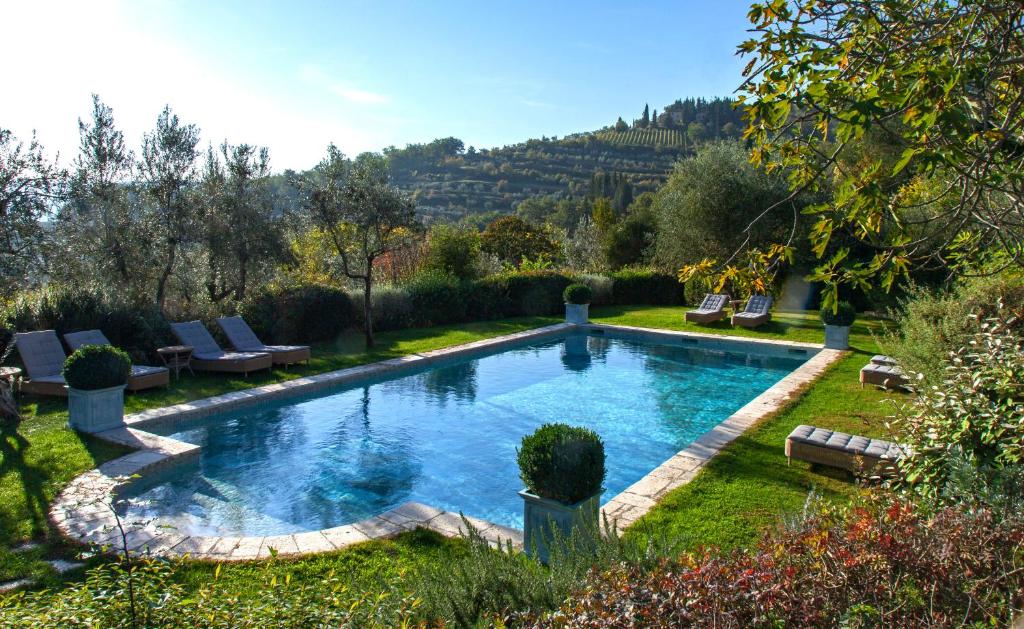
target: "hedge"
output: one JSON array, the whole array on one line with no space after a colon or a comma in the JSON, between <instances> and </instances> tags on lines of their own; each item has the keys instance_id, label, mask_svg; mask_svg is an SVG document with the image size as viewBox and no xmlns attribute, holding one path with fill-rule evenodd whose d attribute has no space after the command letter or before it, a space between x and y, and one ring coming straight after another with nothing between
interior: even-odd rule
<instances>
[{"instance_id":1,"label":"hedge","mask_svg":"<svg viewBox=\"0 0 1024 629\"><path fill-rule=\"evenodd\" d=\"M318 285L304 285L263 292L245 301L238 310L263 342L284 344L295 343L307 343L334 339L343 331L354 324L353 305L345 291L333 287Z\"/></svg>"}]
</instances>

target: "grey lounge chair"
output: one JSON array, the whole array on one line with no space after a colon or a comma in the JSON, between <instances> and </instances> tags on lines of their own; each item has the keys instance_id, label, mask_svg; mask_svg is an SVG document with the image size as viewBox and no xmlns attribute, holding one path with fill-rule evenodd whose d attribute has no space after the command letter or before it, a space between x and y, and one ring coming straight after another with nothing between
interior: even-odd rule
<instances>
[{"instance_id":1,"label":"grey lounge chair","mask_svg":"<svg viewBox=\"0 0 1024 629\"><path fill-rule=\"evenodd\" d=\"M907 388L910 382L906 375L893 358L882 355L874 355L869 363L860 370L859 380L862 388L866 384L876 385L887 389L892 388Z\"/></svg>"},{"instance_id":2,"label":"grey lounge chair","mask_svg":"<svg viewBox=\"0 0 1024 629\"><path fill-rule=\"evenodd\" d=\"M198 370L247 374L253 371L272 368L271 354L259 352L225 352L199 320L195 321L171 324L172 331L182 345L193 347L191 366Z\"/></svg>"},{"instance_id":3,"label":"grey lounge chair","mask_svg":"<svg viewBox=\"0 0 1024 629\"><path fill-rule=\"evenodd\" d=\"M235 350L249 352L265 352L270 354L274 365L288 365L301 362L308 362L311 356L311 348L307 346L265 345L255 334L243 318L239 316L217 318L217 323L228 338Z\"/></svg>"},{"instance_id":4,"label":"grey lounge chair","mask_svg":"<svg viewBox=\"0 0 1024 629\"><path fill-rule=\"evenodd\" d=\"M684 316L685 321L699 323L708 323L716 321L726 317L725 307L729 304L730 299L728 294L714 294L708 293L705 297L699 307L695 310L687 311Z\"/></svg>"},{"instance_id":5,"label":"grey lounge chair","mask_svg":"<svg viewBox=\"0 0 1024 629\"><path fill-rule=\"evenodd\" d=\"M21 392L44 395L67 396L66 384L62 374L63 366L66 356L63 348L54 330L35 331L15 334L15 344L29 378L21 383Z\"/></svg>"},{"instance_id":6,"label":"grey lounge chair","mask_svg":"<svg viewBox=\"0 0 1024 629\"><path fill-rule=\"evenodd\" d=\"M904 447L888 441L847 434L807 425L800 425L793 430L786 440L785 451L788 460L796 459L846 470L858 474L868 474L891 475L897 471L896 463L905 454Z\"/></svg>"},{"instance_id":7,"label":"grey lounge chair","mask_svg":"<svg viewBox=\"0 0 1024 629\"><path fill-rule=\"evenodd\" d=\"M130 391L137 391L160 386L170 386L170 372L166 367L135 365L133 363L126 388ZM69 348L73 351L84 345L112 345L100 330L88 330L65 334L64 339Z\"/></svg>"},{"instance_id":8,"label":"grey lounge chair","mask_svg":"<svg viewBox=\"0 0 1024 629\"><path fill-rule=\"evenodd\" d=\"M732 316L731 321L732 325L737 325L749 328L755 328L769 321L771 317L770 310L773 301L771 296L763 295L752 295L747 302L746 306L742 312L737 313Z\"/></svg>"}]
</instances>

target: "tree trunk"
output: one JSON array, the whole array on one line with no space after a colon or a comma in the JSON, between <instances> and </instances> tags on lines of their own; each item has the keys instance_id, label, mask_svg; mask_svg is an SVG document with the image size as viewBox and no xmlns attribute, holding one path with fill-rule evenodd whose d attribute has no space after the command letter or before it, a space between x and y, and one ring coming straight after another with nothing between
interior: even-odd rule
<instances>
[{"instance_id":1,"label":"tree trunk","mask_svg":"<svg viewBox=\"0 0 1024 629\"><path fill-rule=\"evenodd\" d=\"M364 318L364 329L367 349L374 347L372 315L371 292L372 276L372 272L368 272L364 278L364 304L363 308ZM373 267L368 265L368 269ZM372 260L369 262L372 264Z\"/></svg>"},{"instance_id":2,"label":"tree trunk","mask_svg":"<svg viewBox=\"0 0 1024 629\"><path fill-rule=\"evenodd\" d=\"M156 297L156 303L161 312L163 313L166 294L166 284L172 272L176 254L176 246L168 242L167 260L158 282Z\"/></svg>"}]
</instances>

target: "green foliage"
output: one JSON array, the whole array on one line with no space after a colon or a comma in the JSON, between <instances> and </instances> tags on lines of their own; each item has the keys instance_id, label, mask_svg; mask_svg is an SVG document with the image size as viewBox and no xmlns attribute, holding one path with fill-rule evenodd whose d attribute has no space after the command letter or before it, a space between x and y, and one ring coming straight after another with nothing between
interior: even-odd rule
<instances>
[{"instance_id":1,"label":"green foliage","mask_svg":"<svg viewBox=\"0 0 1024 629\"><path fill-rule=\"evenodd\" d=\"M346 330L355 324L352 301L347 293L337 288L319 285L300 285L267 290L248 298L240 305L239 312L259 337L266 343L290 344L333 340Z\"/></svg>"},{"instance_id":2,"label":"green foliage","mask_svg":"<svg viewBox=\"0 0 1024 629\"><path fill-rule=\"evenodd\" d=\"M51 284L45 288L21 293L2 310L2 317L6 326L16 331L28 331L52 329L60 336L67 333L99 328L112 344L125 350L141 362L148 358L155 359L155 349L166 344L172 338L166 319L152 303L133 303L94 288L73 288L56 284Z\"/></svg>"},{"instance_id":3,"label":"green foliage","mask_svg":"<svg viewBox=\"0 0 1024 629\"><path fill-rule=\"evenodd\" d=\"M551 271L536 271L534 272L508 272L498 275L496 279L506 297L505 303L509 304L510 310L505 316L527 315L531 316L560 314L563 310L562 292L572 282L567 276Z\"/></svg>"},{"instance_id":4,"label":"green foliage","mask_svg":"<svg viewBox=\"0 0 1024 629\"><path fill-rule=\"evenodd\" d=\"M49 211L50 200L62 182L63 173L45 158L42 147L33 136L27 147L8 130L0 128L0 206L5 210L0 216L0 242L11 243L0 258L0 295L7 296L17 287L24 288L37 284L50 238L41 221Z\"/></svg>"},{"instance_id":5,"label":"green foliage","mask_svg":"<svg viewBox=\"0 0 1024 629\"><path fill-rule=\"evenodd\" d=\"M824 324L834 326L842 326L846 327L851 326L856 318L856 311L852 304L846 301L839 301L836 306L836 310L824 309L820 311L820 316Z\"/></svg>"},{"instance_id":6,"label":"green foliage","mask_svg":"<svg viewBox=\"0 0 1024 629\"><path fill-rule=\"evenodd\" d=\"M412 303L414 320L417 326L429 326L438 324L459 322L465 320L467 307L462 283L456 276L437 270L426 270L419 273L403 286Z\"/></svg>"},{"instance_id":7,"label":"green foliage","mask_svg":"<svg viewBox=\"0 0 1024 629\"><path fill-rule=\"evenodd\" d=\"M1019 76L1024 67L1024 42L1019 33L1024 10L1015 0L970 0L963 2L896 0L880 5L870 1L794 3L765 0L753 5L749 14L754 36L738 48L750 57L743 88L753 161L773 169L789 169L791 189L832 188L832 199L807 210L817 218L809 237L820 263L814 276L825 285L825 306L837 298L840 285L891 287L914 267L971 262L1000 250L1020 265L1023 236L1020 208L1024 206L1020 184L1024 170L1024 110L1016 106L1024 96ZM857 147L879 129L901 153L894 160L886 153L858 152ZM842 233L873 251L867 260L852 255L850 246L830 247L831 241ZM843 163L851 151L858 154L853 164ZM913 192L918 187L929 190L924 196Z\"/></svg>"},{"instance_id":8,"label":"green foliage","mask_svg":"<svg viewBox=\"0 0 1024 629\"><path fill-rule=\"evenodd\" d=\"M591 302L592 292L589 286L581 283L568 285L563 293L563 298L566 304L588 304Z\"/></svg>"},{"instance_id":9,"label":"green foliage","mask_svg":"<svg viewBox=\"0 0 1024 629\"><path fill-rule=\"evenodd\" d=\"M882 341L885 352L896 359L906 371L921 374L925 386L941 386L945 376L943 366L948 356L965 344L978 330L978 322L1000 315L999 304L1003 305L1003 315L1007 317L1006 323L1019 331L1024 329L1024 279L1019 272L1010 270L996 275L960 279L949 291L936 292L920 287L912 288L896 313L897 333L888 334Z\"/></svg>"},{"instance_id":10,"label":"green foliage","mask_svg":"<svg viewBox=\"0 0 1024 629\"><path fill-rule=\"evenodd\" d=\"M63 369L64 378L70 388L80 390L96 390L125 385L131 372L131 359L124 351L110 345L84 345L72 353L65 361Z\"/></svg>"},{"instance_id":11,"label":"green foliage","mask_svg":"<svg viewBox=\"0 0 1024 629\"><path fill-rule=\"evenodd\" d=\"M643 264L649 257L649 251L654 241L657 229L656 217L652 211L633 210L617 224L609 230L604 248L605 256L610 267L616 269L632 265Z\"/></svg>"},{"instance_id":12,"label":"green foliage","mask_svg":"<svg viewBox=\"0 0 1024 629\"><path fill-rule=\"evenodd\" d=\"M144 557L133 560L130 571L127 562L108 563L90 570L84 581L57 592L46 591L24 592L0 598L0 624L7 626L67 627L72 626L108 627L208 627L212 628L340 626L383 627L401 626L411 618L418 603L411 594L383 592L373 594L350 587L348 581L333 572L315 580L278 579L276 575L265 577L262 587L253 589L244 596L238 596L229 583L218 580L219 569L190 592L176 578L185 570L184 563Z\"/></svg>"},{"instance_id":13,"label":"green foliage","mask_svg":"<svg viewBox=\"0 0 1024 629\"><path fill-rule=\"evenodd\" d=\"M962 460L983 472L1024 463L1024 391L1020 388L1024 378L1024 339L997 320L984 323L974 337L945 361L945 375L942 385L919 391L911 404L901 406L892 425L910 451L900 464L910 488L933 499L939 494L950 477L952 463Z\"/></svg>"},{"instance_id":14,"label":"green foliage","mask_svg":"<svg viewBox=\"0 0 1024 629\"><path fill-rule=\"evenodd\" d=\"M477 275L480 252L480 236L476 230L468 227L458 227L439 223L431 228L427 241L427 249L423 262L423 268L449 274L460 279L471 279Z\"/></svg>"},{"instance_id":15,"label":"green foliage","mask_svg":"<svg viewBox=\"0 0 1024 629\"><path fill-rule=\"evenodd\" d=\"M415 309L409 292L403 287L382 285L374 288L371 296L372 306L373 325L375 329L384 330L397 330L413 326L416 320ZM349 293L353 303L357 305L356 312L357 320L361 321L363 314L362 304L363 296L361 291L354 291Z\"/></svg>"},{"instance_id":16,"label":"green foliage","mask_svg":"<svg viewBox=\"0 0 1024 629\"><path fill-rule=\"evenodd\" d=\"M567 504L574 504L601 491L606 472L604 446L600 437L589 429L556 423L543 425L532 434L524 437L518 453L518 461L521 478L530 491L541 497L554 500Z\"/></svg>"},{"instance_id":17,"label":"green foliage","mask_svg":"<svg viewBox=\"0 0 1024 629\"><path fill-rule=\"evenodd\" d=\"M489 622L502 626L495 621L510 614L517 616L554 609L576 590L589 573L622 564L654 568L662 558L674 555L677 549L662 536L653 536L651 543L639 543L622 537L605 521L601 535L585 526L577 527L569 537L562 537L556 529L548 564L544 566L528 558L524 553L507 546L493 548L467 520L463 522L467 552L430 567L417 582L415 590L422 600L422 617L450 621L461 627L474 627Z\"/></svg>"},{"instance_id":18,"label":"green foliage","mask_svg":"<svg viewBox=\"0 0 1024 629\"><path fill-rule=\"evenodd\" d=\"M535 260L544 256L553 257L558 253L558 245L544 228L535 226L515 216L503 216L490 223L481 235L481 251L495 255L504 263L519 266L524 259Z\"/></svg>"},{"instance_id":19,"label":"green foliage","mask_svg":"<svg viewBox=\"0 0 1024 629\"><path fill-rule=\"evenodd\" d=\"M648 304L679 305L684 303L684 292L683 287L674 276L654 269L646 268L629 268L612 273L613 287L613 304Z\"/></svg>"},{"instance_id":20,"label":"green foliage","mask_svg":"<svg viewBox=\"0 0 1024 629\"><path fill-rule=\"evenodd\" d=\"M764 209L787 198L789 194L785 179L777 173L768 174L750 164L746 150L739 143L721 142L703 146L694 157L680 161L664 186L657 191L652 207L657 223L655 254L659 263L669 268L676 268L705 259L726 260L740 247L761 247L774 242L784 241L790 234L795 209L800 209L802 201L787 205L788 213L768 216L752 224Z\"/></svg>"}]
</instances>

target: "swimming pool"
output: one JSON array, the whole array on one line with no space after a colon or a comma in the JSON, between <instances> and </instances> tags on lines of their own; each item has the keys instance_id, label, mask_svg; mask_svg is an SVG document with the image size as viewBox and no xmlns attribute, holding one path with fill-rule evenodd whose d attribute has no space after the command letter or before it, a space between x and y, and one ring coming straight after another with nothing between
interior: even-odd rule
<instances>
[{"instance_id":1,"label":"swimming pool","mask_svg":"<svg viewBox=\"0 0 1024 629\"><path fill-rule=\"evenodd\" d=\"M274 535L323 529L361 520L412 500L521 529L522 507L515 451L523 436L546 422L560 421L592 428L605 440L607 455L606 501L629 486L802 364L809 357L761 353L755 344L731 344L728 349L691 347L681 341L649 342L621 336L577 332L537 341L489 355L449 360L388 377L193 421L155 432L202 446L197 462L176 467L155 482L135 486L122 512L131 519L157 519L187 535Z\"/></svg>"}]
</instances>

